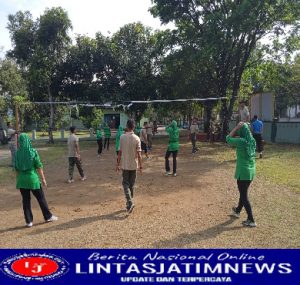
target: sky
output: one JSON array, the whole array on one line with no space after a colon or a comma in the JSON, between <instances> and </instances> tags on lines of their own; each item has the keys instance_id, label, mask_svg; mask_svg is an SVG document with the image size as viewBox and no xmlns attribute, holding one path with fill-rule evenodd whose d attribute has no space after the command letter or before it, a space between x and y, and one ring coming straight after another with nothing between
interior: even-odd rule
<instances>
[{"instance_id":1,"label":"sky","mask_svg":"<svg viewBox=\"0 0 300 285\"><path fill-rule=\"evenodd\" d=\"M91 37L94 37L96 32L100 32L105 35L116 32L121 27L126 24L139 21L145 25L153 28L154 29L165 29L166 26L160 26L160 20L152 16L148 10L151 6L151 0L66 0L0 0L0 47L2 47L2 54L11 48L9 33L6 27L7 25L9 14L14 14L18 11L30 11L34 20L38 18L44 12L46 8L61 6L66 10L72 23L73 29L71 35L80 34L85 34Z\"/></svg>"}]
</instances>

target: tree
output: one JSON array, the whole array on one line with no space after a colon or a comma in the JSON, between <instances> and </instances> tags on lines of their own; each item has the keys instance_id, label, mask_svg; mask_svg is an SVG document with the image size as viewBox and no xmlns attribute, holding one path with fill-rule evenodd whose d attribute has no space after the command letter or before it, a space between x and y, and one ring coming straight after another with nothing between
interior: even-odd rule
<instances>
[{"instance_id":1,"label":"tree","mask_svg":"<svg viewBox=\"0 0 300 285\"><path fill-rule=\"evenodd\" d=\"M2 125L3 115L7 114L8 109L15 111L15 104L25 103L28 99L27 83L22 76L22 74L16 63L10 59L0 60L0 97L1 101L0 122L1 122L0 126ZM24 110L29 107L24 105L21 110L25 111Z\"/></svg>"},{"instance_id":2,"label":"tree","mask_svg":"<svg viewBox=\"0 0 300 285\"><path fill-rule=\"evenodd\" d=\"M81 115L80 118L86 128L93 128L95 131L102 123L104 115L101 109L97 109L95 106L91 111L91 108L89 107L82 107L80 111Z\"/></svg>"},{"instance_id":3,"label":"tree","mask_svg":"<svg viewBox=\"0 0 300 285\"><path fill-rule=\"evenodd\" d=\"M32 15L28 12L18 12L14 15L9 15L9 20L8 27L13 45L13 49L8 55L14 57L27 73L29 84L31 100L38 99L46 100L51 103L60 94L54 94L53 92L55 79L57 75L59 67L64 60L67 47L71 41L68 35L68 31L71 27L71 23L66 12L60 7L50 9L46 9L43 15L35 21L32 20ZM53 143L54 114L55 110L54 104L50 104L49 127L49 142Z\"/></svg>"},{"instance_id":4,"label":"tree","mask_svg":"<svg viewBox=\"0 0 300 285\"><path fill-rule=\"evenodd\" d=\"M117 68L114 77L118 85L114 85L116 89L113 92L113 100L124 102L134 100L139 100L143 101L156 98L156 78L155 69L156 47L156 37L151 31L151 29L144 26L140 23L126 24L116 33L111 37L112 53L114 58L117 63ZM131 106L130 111L135 113L136 118L138 121L148 106L139 104Z\"/></svg>"},{"instance_id":5,"label":"tree","mask_svg":"<svg viewBox=\"0 0 300 285\"><path fill-rule=\"evenodd\" d=\"M228 102L223 102L222 110L223 122L223 134L226 134L228 130L228 123L233 111L234 104L237 99L243 72L246 69L248 60L255 48L257 42L269 33L279 37L281 35L291 33L297 25L297 20L299 20L300 1L276 0L248 0L204 0L200 1L190 0L152 0L153 6L151 9L152 14L157 17L164 23L174 22L181 39L186 39L181 43L179 43L179 48L185 45L189 45L194 47L206 57L209 64L213 71L212 75L218 87L218 94L220 97L229 96ZM290 29L283 29L289 25Z\"/></svg>"}]
</instances>

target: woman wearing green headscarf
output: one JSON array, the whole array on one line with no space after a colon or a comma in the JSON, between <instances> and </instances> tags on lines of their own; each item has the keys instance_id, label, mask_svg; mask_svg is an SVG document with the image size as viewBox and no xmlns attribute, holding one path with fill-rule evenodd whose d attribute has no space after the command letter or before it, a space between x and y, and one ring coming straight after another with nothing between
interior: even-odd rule
<instances>
[{"instance_id":1,"label":"woman wearing green headscarf","mask_svg":"<svg viewBox=\"0 0 300 285\"><path fill-rule=\"evenodd\" d=\"M255 155L256 157L256 144L255 140L252 135L248 123L240 122L230 133L226 138L227 143L235 147L236 147L237 163L236 161L235 179L237 179L237 183L240 196L238 206L232 208L232 216L239 218L242 208L245 207L246 212L248 216L246 221L243 221L242 224L249 227L257 227L253 217L251 204L248 198L248 190L251 183L255 176L256 170Z\"/></svg>"},{"instance_id":2,"label":"woman wearing green headscarf","mask_svg":"<svg viewBox=\"0 0 300 285\"><path fill-rule=\"evenodd\" d=\"M41 186L40 177L42 182L43 186L47 186L47 185L43 171L43 166L37 151L32 147L30 140L27 134L22 133L19 137L18 141L19 143L19 147L16 153L14 163L14 167L17 173L17 177L16 188L20 190L22 196L23 204L24 215L27 227L32 227L33 223L33 217L31 207L31 197L30 191L35 196L39 204L46 222L51 222L57 220L58 218L52 214L49 210L45 197L44 193Z\"/></svg>"},{"instance_id":3,"label":"woman wearing green headscarf","mask_svg":"<svg viewBox=\"0 0 300 285\"><path fill-rule=\"evenodd\" d=\"M179 130L177 126L177 123L174 119L166 129L167 134L168 132L169 138L169 143L167 151L165 155L165 164L166 176L173 175L170 171L170 169L169 158L172 153L173 157L173 174L174 178L176 176L177 166L177 155L179 148Z\"/></svg>"},{"instance_id":4,"label":"woman wearing green headscarf","mask_svg":"<svg viewBox=\"0 0 300 285\"><path fill-rule=\"evenodd\" d=\"M120 147L120 138L121 136L124 132L123 127L120 125L117 132L116 137L116 151L117 155L118 155Z\"/></svg>"}]
</instances>

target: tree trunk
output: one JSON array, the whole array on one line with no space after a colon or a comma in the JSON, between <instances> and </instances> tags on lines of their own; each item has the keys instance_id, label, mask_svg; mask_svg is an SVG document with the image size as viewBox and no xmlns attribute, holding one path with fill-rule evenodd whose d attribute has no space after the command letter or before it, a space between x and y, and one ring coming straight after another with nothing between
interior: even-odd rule
<instances>
[{"instance_id":1,"label":"tree trunk","mask_svg":"<svg viewBox=\"0 0 300 285\"><path fill-rule=\"evenodd\" d=\"M48 132L49 136L49 143L53 144L54 142L53 134L54 120L54 105L52 104L53 100L52 93L51 95L50 85L48 85L48 94L50 105L50 111L49 124L49 128Z\"/></svg>"},{"instance_id":2,"label":"tree trunk","mask_svg":"<svg viewBox=\"0 0 300 285\"><path fill-rule=\"evenodd\" d=\"M210 127L212 113L213 107L213 105L208 102L209 103L205 106L205 110L206 116L204 126L204 132L207 133L207 140L211 139L210 138L211 130L211 125Z\"/></svg>"}]
</instances>

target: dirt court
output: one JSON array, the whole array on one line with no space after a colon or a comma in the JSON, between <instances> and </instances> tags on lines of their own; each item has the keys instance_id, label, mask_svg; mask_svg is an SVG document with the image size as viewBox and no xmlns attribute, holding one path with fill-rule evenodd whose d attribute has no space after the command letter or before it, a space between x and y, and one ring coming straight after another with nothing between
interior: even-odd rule
<instances>
[{"instance_id":1,"label":"dirt court","mask_svg":"<svg viewBox=\"0 0 300 285\"><path fill-rule=\"evenodd\" d=\"M49 186L45 191L48 203L52 212L60 218L57 222L44 223L41 212L34 198L33 203L34 224L33 228L25 228L21 204L21 195L15 188L15 180L0 189L1 196L0 205L0 248L7 248L210 248L296 248L300 246L299 235L299 193L273 183L259 176L251 185L250 196L258 228L244 228L241 223L246 217L244 210L240 219L228 217L232 206L236 205L238 194L233 176L234 170L234 155L230 161L222 161L215 159L219 149L225 149L222 144L202 144L197 155L192 155L190 143L182 145L179 153L177 177L164 177L164 156L166 144L154 142L154 149L151 160L144 160L144 173L138 176L135 193L135 208L132 214L128 215L125 210L125 199L121 184L121 175L114 172L116 157L114 146L100 158L97 158L95 143L90 143L82 147L83 164L88 180L81 182L76 168L75 183L67 184L67 160L64 154L45 164L45 172ZM45 153L41 156L46 160Z\"/></svg>"}]
</instances>

